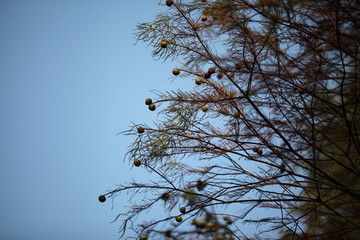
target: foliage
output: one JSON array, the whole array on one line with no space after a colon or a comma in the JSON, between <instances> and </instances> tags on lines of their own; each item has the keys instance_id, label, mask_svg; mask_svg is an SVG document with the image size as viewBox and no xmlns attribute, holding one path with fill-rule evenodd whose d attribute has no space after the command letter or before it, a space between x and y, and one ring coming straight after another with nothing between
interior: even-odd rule
<instances>
[{"instance_id":1,"label":"foliage","mask_svg":"<svg viewBox=\"0 0 360 240\"><path fill-rule=\"evenodd\" d=\"M175 1L168 7L162 2L166 11L158 15L153 22L138 25L136 35L139 40L147 42L153 47L154 59L175 59L183 62L179 75L173 77L194 80L200 77L191 91L180 91L158 92L152 104L161 105L158 120L153 127L143 124L144 133L138 133L139 124L135 124L123 134L136 137L127 154L128 161L141 160L141 167L157 176L159 180L146 183L138 182L126 183L105 194L108 198L123 193L131 193L131 199L143 192L145 200L140 204L133 204L128 212L119 214L118 218L122 223L121 230L132 229L140 236L147 236L151 239L263 239L270 236L283 239L355 239L360 233L360 198L359 83L360 3L355 0L241 0ZM136 224L137 217L163 201L165 217ZM244 223L265 226L251 235L242 231ZM250 215L257 209L272 209L260 218ZM175 221L175 216L182 216L181 221ZM180 207L184 207L186 211L179 212Z\"/></svg>"}]
</instances>

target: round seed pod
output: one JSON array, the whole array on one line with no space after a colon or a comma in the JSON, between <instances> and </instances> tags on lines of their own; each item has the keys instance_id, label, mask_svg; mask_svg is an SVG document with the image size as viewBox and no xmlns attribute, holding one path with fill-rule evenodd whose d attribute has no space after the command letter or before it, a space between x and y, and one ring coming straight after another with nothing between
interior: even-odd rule
<instances>
[{"instance_id":1,"label":"round seed pod","mask_svg":"<svg viewBox=\"0 0 360 240\"><path fill-rule=\"evenodd\" d=\"M185 214L186 212L186 208L185 207L181 207L180 210L181 213Z\"/></svg>"},{"instance_id":2,"label":"round seed pod","mask_svg":"<svg viewBox=\"0 0 360 240\"><path fill-rule=\"evenodd\" d=\"M138 127L137 129L138 133L144 133L145 129L144 127Z\"/></svg>"},{"instance_id":3,"label":"round seed pod","mask_svg":"<svg viewBox=\"0 0 360 240\"><path fill-rule=\"evenodd\" d=\"M211 76L212 75L208 72L207 71L204 75L205 80L206 79L209 79Z\"/></svg>"},{"instance_id":4,"label":"round seed pod","mask_svg":"<svg viewBox=\"0 0 360 240\"><path fill-rule=\"evenodd\" d=\"M199 24L196 23L192 25L193 30L196 31L199 29Z\"/></svg>"},{"instance_id":5,"label":"round seed pod","mask_svg":"<svg viewBox=\"0 0 360 240\"><path fill-rule=\"evenodd\" d=\"M141 165L141 161L139 159L135 159L137 160L134 160L134 166L139 167Z\"/></svg>"},{"instance_id":6,"label":"round seed pod","mask_svg":"<svg viewBox=\"0 0 360 240\"><path fill-rule=\"evenodd\" d=\"M160 42L160 46L163 48L166 48L168 44L168 42L164 40Z\"/></svg>"},{"instance_id":7,"label":"round seed pod","mask_svg":"<svg viewBox=\"0 0 360 240\"><path fill-rule=\"evenodd\" d=\"M196 78L195 81L196 84L199 85L203 82L202 81L201 78Z\"/></svg>"},{"instance_id":8,"label":"round seed pod","mask_svg":"<svg viewBox=\"0 0 360 240\"><path fill-rule=\"evenodd\" d=\"M154 111L156 108L155 104L151 104L148 106L149 110Z\"/></svg>"},{"instance_id":9,"label":"round seed pod","mask_svg":"<svg viewBox=\"0 0 360 240\"><path fill-rule=\"evenodd\" d=\"M173 5L173 0L166 0L166 4L169 8L170 7Z\"/></svg>"},{"instance_id":10,"label":"round seed pod","mask_svg":"<svg viewBox=\"0 0 360 240\"><path fill-rule=\"evenodd\" d=\"M252 150L256 153L260 155L262 155L263 152L262 149L258 148L259 147L254 147Z\"/></svg>"},{"instance_id":11,"label":"round seed pod","mask_svg":"<svg viewBox=\"0 0 360 240\"><path fill-rule=\"evenodd\" d=\"M152 99L150 98L148 98L145 100L145 104L148 105L152 104Z\"/></svg>"},{"instance_id":12,"label":"round seed pod","mask_svg":"<svg viewBox=\"0 0 360 240\"><path fill-rule=\"evenodd\" d=\"M105 195L100 195L98 198L99 201L101 202L105 202L106 200L106 199Z\"/></svg>"},{"instance_id":13,"label":"round seed pod","mask_svg":"<svg viewBox=\"0 0 360 240\"><path fill-rule=\"evenodd\" d=\"M178 68L174 68L172 72L174 74L172 75L176 75L175 76L180 74L180 69Z\"/></svg>"},{"instance_id":14,"label":"round seed pod","mask_svg":"<svg viewBox=\"0 0 360 240\"><path fill-rule=\"evenodd\" d=\"M208 73L211 74L215 73L215 69L216 68L212 67L208 69Z\"/></svg>"},{"instance_id":15,"label":"round seed pod","mask_svg":"<svg viewBox=\"0 0 360 240\"><path fill-rule=\"evenodd\" d=\"M178 215L180 216L176 216L175 219L177 222L181 222L183 220L182 217L183 216Z\"/></svg>"}]
</instances>

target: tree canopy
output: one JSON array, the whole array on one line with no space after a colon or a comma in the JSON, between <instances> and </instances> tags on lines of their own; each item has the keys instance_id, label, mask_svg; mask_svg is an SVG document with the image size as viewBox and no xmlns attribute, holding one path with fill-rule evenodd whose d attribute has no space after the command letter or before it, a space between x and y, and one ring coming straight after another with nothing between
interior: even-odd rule
<instances>
[{"instance_id":1,"label":"tree canopy","mask_svg":"<svg viewBox=\"0 0 360 240\"><path fill-rule=\"evenodd\" d=\"M118 214L122 233L128 229L135 231L140 239L262 239L267 238L290 239L356 239L360 234L360 197L359 84L360 2L355 0L169 0L160 2L165 8L152 22L139 24L135 35L139 41L149 42L154 58L160 60L176 60L182 64L168 70L172 77L194 87L190 90L170 90L166 92L155 91L153 99L144 99L149 110L158 112L158 120L152 124L146 122L135 124L122 133L135 137L126 157L134 166L144 168L157 177L156 181L123 183L113 190L104 194L100 201L105 201L104 197L114 198L120 194L127 195L131 200L141 195L145 199L139 204L133 203L127 212ZM153 219L138 222L138 217L159 204L163 203L164 215L156 215ZM242 230L247 223L263 226L250 234ZM258 209L267 213L253 216Z\"/></svg>"}]
</instances>

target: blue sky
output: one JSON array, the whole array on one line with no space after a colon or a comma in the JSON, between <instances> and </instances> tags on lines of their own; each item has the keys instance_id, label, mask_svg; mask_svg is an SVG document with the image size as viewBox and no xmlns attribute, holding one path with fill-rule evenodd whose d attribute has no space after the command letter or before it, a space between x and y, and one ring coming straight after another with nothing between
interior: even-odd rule
<instances>
[{"instance_id":1,"label":"blue sky","mask_svg":"<svg viewBox=\"0 0 360 240\"><path fill-rule=\"evenodd\" d=\"M142 43L134 46L135 41L132 34L137 23L152 20L157 12L168 10L158 4L158 0L123 1L119 0L0 0L0 107L1 115L0 128L1 132L0 145L0 214L2 218L0 226L0 239L15 240L46 240L115 239L119 237L117 230L119 223L110 223L122 207L121 199L117 200L112 211L111 201L102 204L97 201L98 195L114 187L119 183L134 177L134 172L127 162L123 162L123 157L132 139L125 136L115 135L121 131L127 129L131 122L148 123L155 120L156 112L149 112L144 104L144 98L155 96L149 90L156 89L175 89L168 80L174 63L164 63L152 60L149 49Z\"/></svg>"}]
</instances>

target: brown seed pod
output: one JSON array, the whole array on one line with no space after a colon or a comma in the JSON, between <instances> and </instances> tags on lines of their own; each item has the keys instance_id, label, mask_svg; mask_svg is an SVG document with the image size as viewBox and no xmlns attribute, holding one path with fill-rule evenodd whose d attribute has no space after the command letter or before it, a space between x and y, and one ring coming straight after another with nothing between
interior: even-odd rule
<instances>
[{"instance_id":1,"label":"brown seed pod","mask_svg":"<svg viewBox=\"0 0 360 240\"><path fill-rule=\"evenodd\" d=\"M174 76L175 75L179 75L180 73L180 69L178 68L174 68L172 72Z\"/></svg>"},{"instance_id":2,"label":"brown seed pod","mask_svg":"<svg viewBox=\"0 0 360 240\"><path fill-rule=\"evenodd\" d=\"M215 73L215 69L216 68L212 67L208 69L208 73L211 74Z\"/></svg>"},{"instance_id":3,"label":"brown seed pod","mask_svg":"<svg viewBox=\"0 0 360 240\"><path fill-rule=\"evenodd\" d=\"M221 108L219 112L224 115L229 115L229 113L228 109L222 108L222 110Z\"/></svg>"},{"instance_id":4,"label":"brown seed pod","mask_svg":"<svg viewBox=\"0 0 360 240\"><path fill-rule=\"evenodd\" d=\"M258 148L259 147L254 147L252 150L257 153L257 154L262 155L263 152L262 149Z\"/></svg>"},{"instance_id":5,"label":"brown seed pod","mask_svg":"<svg viewBox=\"0 0 360 240\"><path fill-rule=\"evenodd\" d=\"M234 98L236 94L236 92L234 91L229 91L228 94L229 97Z\"/></svg>"},{"instance_id":6,"label":"brown seed pod","mask_svg":"<svg viewBox=\"0 0 360 240\"><path fill-rule=\"evenodd\" d=\"M196 31L199 29L199 24L196 23L192 25L193 30Z\"/></svg>"},{"instance_id":7,"label":"brown seed pod","mask_svg":"<svg viewBox=\"0 0 360 240\"><path fill-rule=\"evenodd\" d=\"M155 104L151 104L148 106L149 110L154 111L156 108Z\"/></svg>"},{"instance_id":8,"label":"brown seed pod","mask_svg":"<svg viewBox=\"0 0 360 240\"><path fill-rule=\"evenodd\" d=\"M144 235L140 237L140 240L148 240L148 236L146 235Z\"/></svg>"},{"instance_id":9,"label":"brown seed pod","mask_svg":"<svg viewBox=\"0 0 360 240\"><path fill-rule=\"evenodd\" d=\"M203 112L207 112L208 108L207 106L202 106L202 108L201 108Z\"/></svg>"},{"instance_id":10,"label":"brown seed pod","mask_svg":"<svg viewBox=\"0 0 360 240\"><path fill-rule=\"evenodd\" d=\"M99 201L101 202L105 202L106 200L106 199L105 195L100 195L98 198Z\"/></svg>"},{"instance_id":11,"label":"brown seed pod","mask_svg":"<svg viewBox=\"0 0 360 240\"><path fill-rule=\"evenodd\" d=\"M177 222L181 222L183 220L182 217L183 216L178 215L180 216L176 216L175 219Z\"/></svg>"},{"instance_id":12,"label":"brown seed pod","mask_svg":"<svg viewBox=\"0 0 360 240\"><path fill-rule=\"evenodd\" d=\"M240 118L240 112L234 112L233 116L236 118Z\"/></svg>"},{"instance_id":13,"label":"brown seed pod","mask_svg":"<svg viewBox=\"0 0 360 240\"><path fill-rule=\"evenodd\" d=\"M202 79L200 78L196 78L195 81L196 84L199 85L202 83Z\"/></svg>"},{"instance_id":14,"label":"brown seed pod","mask_svg":"<svg viewBox=\"0 0 360 240\"><path fill-rule=\"evenodd\" d=\"M166 48L168 44L168 42L164 40L160 42L160 46L163 48Z\"/></svg>"},{"instance_id":15,"label":"brown seed pod","mask_svg":"<svg viewBox=\"0 0 360 240\"><path fill-rule=\"evenodd\" d=\"M207 71L204 75L205 80L206 79L209 79L211 76L212 75L208 72Z\"/></svg>"},{"instance_id":16,"label":"brown seed pod","mask_svg":"<svg viewBox=\"0 0 360 240\"><path fill-rule=\"evenodd\" d=\"M166 5L169 7L173 5L173 0L166 0Z\"/></svg>"},{"instance_id":17,"label":"brown seed pod","mask_svg":"<svg viewBox=\"0 0 360 240\"><path fill-rule=\"evenodd\" d=\"M138 133L144 133L145 129L144 127L138 127L137 129Z\"/></svg>"},{"instance_id":18,"label":"brown seed pod","mask_svg":"<svg viewBox=\"0 0 360 240\"><path fill-rule=\"evenodd\" d=\"M207 21L207 16L205 15L204 14L201 18L202 21Z\"/></svg>"},{"instance_id":19,"label":"brown seed pod","mask_svg":"<svg viewBox=\"0 0 360 240\"><path fill-rule=\"evenodd\" d=\"M139 159L135 159L137 160L134 160L133 164L134 162L134 166L139 167L141 165L141 161Z\"/></svg>"},{"instance_id":20,"label":"brown seed pod","mask_svg":"<svg viewBox=\"0 0 360 240\"><path fill-rule=\"evenodd\" d=\"M180 210L181 213L185 214L186 212L186 208L185 207L181 207Z\"/></svg>"},{"instance_id":21,"label":"brown seed pod","mask_svg":"<svg viewBox=\"0 0 360 240\"><path fill-rule=\"evenodd\" d=\"M148 98L145 100L145 104L148 105L152 104L152 99L150 98Z\"/></svg>"}]
</instances>

